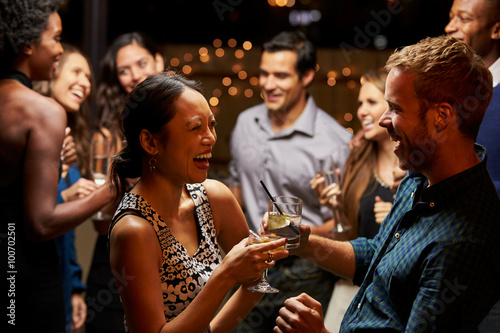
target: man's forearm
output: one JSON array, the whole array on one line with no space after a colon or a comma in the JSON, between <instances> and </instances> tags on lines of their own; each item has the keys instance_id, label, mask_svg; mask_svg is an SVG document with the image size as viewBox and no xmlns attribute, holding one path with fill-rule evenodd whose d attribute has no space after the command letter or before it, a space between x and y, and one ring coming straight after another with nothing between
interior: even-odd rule
<instances>
[{"instance_id":1,"label":"man's forearm","mask_svg":"<svg viewBox=\"0 0 500 333\"><path fill-rule=\"evenodd\" d=\"M300 252L299 256L335 274L349 279L353 279L355 270L355 259L354 250L351 244L345 241L337 241L320 236L314 235L310 235L308 245Z\"/></svg>"}]
</instances>

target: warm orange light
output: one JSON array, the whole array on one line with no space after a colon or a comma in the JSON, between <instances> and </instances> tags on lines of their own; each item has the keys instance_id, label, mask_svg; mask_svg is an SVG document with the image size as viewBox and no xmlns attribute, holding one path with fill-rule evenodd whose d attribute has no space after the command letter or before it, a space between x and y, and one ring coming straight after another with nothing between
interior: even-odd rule
<instances>
[{"instance_id":1,"label":"warm orange light","mask_svg":"<svg viewBox=\"0 0 500 333\"><path fill-rule=\"evenodd\" d=\"M177 58L171 58L170 63L171 66L175 67L179 66L180 62L181 61Z\"/></svg>"},{"instance_id":2,"label":"warm orange light","mask_svg":"<svg viewBox=\"0 0 500 333\"><path fill-rule=\"evenodd\" d=\"M224 49L220 48L216 49L215 53L217 57L223 57L225 53Z\"/></svg>"},{"instance_id":3,"label":"warm orange light","mask_svg":"<svg viewBox=\"0 0 500 333\"><path fill-rule=\"evenodd\" d=\"M250 78L249 81L251 85L256 86L259 84L259 78L254 76Z\"/></svg>"},{"instance_id":4,"label":"warm orange light","mask_svg":"<svg viewBox=\"0 0 500 333\"><path fill-rule=\"evenodd\" d=\"M335 86L336 82L336 79L332 77L330 77L329 79L328 77L327 84L330 86Z\"/></svg>"},{"instance_id":5,"label":"warm orange light","mask_svg":"<svg viewBox=\"0 0 500 333\"><path fill-rule=\"evenodd\" d=\"M222 81L223 85L226 86L230 86L232 82L231 78L227 77L224 77Z\"/></svg>"},{"instance_id":6,"label":"warm orange light","mask_svg":"<svg viewBox=\"0 0 500 333\"><path fill-rule=\"evenodd\" d=\"M208 49L205 47L201 47L199 50L199 55L203 56L204 55L208 55Z\"/></svg>"},{"instance_id":7,"label":"warm orange light","mask_svg":"<svg viewBox=\"0 0 500 333\"><path fill-rule=\"evenodd\" d=\"M217 88L215 89L214 89L212 93L213 95L213 96L217 97L221 97L222 93L222 90Z\"/></svg>"},{"instance_id":8,"label":"warm orange light","mask_svg":"<svg viewBox=\"0 0 500 333\"><path fill-rule=\"evenodd\" d=\"M243 49L247 50L247 51L251 49L252 49L253 46L251 42L249 41L245 41L243 44Z\"/></svg>"},{"instance_id":9,"label":"warm orange light","mask_svg":"<svg viewBox=\"0 0 500 333\"><path fill-rule=\"evenodd\" d=\"M213 42L213 46L217 48L220 48L222 46L222 42L221 39L215 39Z\"/></svg>"},{"instance_id":10,"label":"warm orange light","mask_svg":"<svg viewBox=\"0 0 500 333\"><path fill-rule=\"evenodd\" d=\"M193 59L193 55L190 53L185 53L183 59L184 57L184 61L189 62L191 62Z\"/></svg>"},{"instance_id":11,"label":"warm orange light","mask_svg":"<svg viewBox=\"0 0 500 333\"><path fill-rule=\"evenodd\" d=\"M242 70L242 66L239 64L234 64L232 67L232 69L233 73L237 73L241 71Z\"/></svg>"},{"instance_id":12,"label":"warm orange light","mask_svg":"<svg viewBox=\"0 0 500 333\"><path fill-rule=\"evenodd\" d=\"M245 90L244 93L245 97L250 98L252 97L254 93L252 89L249 88Z\"/></svg>"},{"instance_id":13,"label":"warm orange light","mask_svg":"<svg viewBox=\"0 0 500 333\"><path fill-rule=\"evenodd\" d=\"M347 67L346 67L342 69L342 74L347 77L347 76L351 75L351 69Z\"/></svg>"},{"instance_id":14,"label":"warm orange light","mask_svg":"<svg viewBox=\"0 0 500 333\"><path fill-rule=\"evenodd\" d=\"M352 121L353 119L353 115L351 113L348 113L344 114L344 120L348 122Z\"/></svg>"},{"instance_id":15,"label":"warm orange light","mask_svg":"<svg viewBox=\"0 0 500 333\"><path fill-rule=\"evenodd\" d=\"M219 103L219 99L216 97L211 97L209 101L209 104L212 106L217 106Z\"/></svg>"},{"instance_id":16,"label":"warm orange light","mask_svg":"<svg viewBox=\"0 0 500 333\"><path fill-rule=\"evenodd\" d=\"M347 87L350 89L354 89L356 86L356 81L353 80L349 80L347 83Z\"/></svg>"},{"instance_id":17,"label":"warm orange light","mask_svg":"<svg viewBox=\"0 0 500 333\"><path fill-rule=\"evenodd\" d=\"M235 87L230 87L228 90L229 95L234 96L238 93L238 89Z\"/></svg>"},{"instance_id":18,"label":"warm orange light","mask_svg":"<svg viewBox=\"0 0 500 333\"><path fill-rule=\"evenodd\" d=\"M230 47L234 47L238 44L237 43L236 39L232 38L228 40L228 46Z\"/></svg>"},{"instance_id":19,"label":"warm orange light","mask_svg":"<svg viewBox=\"0 0 500 333\"><path fill-rule=\"evenodd\" d=\"M243 71L238 72L238 75L239 79L244 80L247 78L247 72L242 70Z\"/></svg>"},{"instance_id":20,"label":"warm orange light","mask_svg":"<svg viewBox=\"0 0 500 333\"><path fill-rule=\"evenodd\" d=\"M235 57L238 59L240 59L244 57L244 51L240 49L239 49L235 51Z\"/></svg>"},{"instance_id":21,"label":"warm orange light","mask_svg":"<svg viewBox=\"0 0 500 333\"><path fill-rule=\"evenodd\" d=\"M205 55L200 55L200 61L204 63L208 62L210 60L210 56L207 54L203 54Z\"/></svg>"},{"instance_id":22,"label":"warm orange light","mask_svg":"<svg viewBox=\"0 0 500 333\"><path fill-rule=\"evenodd\" d=\"M182 68L182 72L187 75L191 73L192 71L192 67L188 65L184 65Z\"/></svg>"}]
</instances>

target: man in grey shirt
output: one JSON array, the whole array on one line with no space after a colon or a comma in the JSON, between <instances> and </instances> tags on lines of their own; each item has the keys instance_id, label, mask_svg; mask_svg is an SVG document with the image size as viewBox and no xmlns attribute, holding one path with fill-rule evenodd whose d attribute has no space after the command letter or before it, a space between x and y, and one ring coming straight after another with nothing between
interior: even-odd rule
<instances>
[{"instance_id":1,"label":"man in grey shirt","mask_svg":"<svg viewBox=\"0 0 500 333\"><path fill-rule=\"evenodd\" d=\"M231 137L231 174L233 181L233 191L246 213L250 229L257 231L263 216L268 208L268 198L259 181L263 180L272 195L290 195L300 197L303 201L303 213L302 222L311 226L314 234L326 236L333 225L330 212L319 204L317 196L310 188L310 181L316 174L316 160L328 156L333 156L338 167L342 168L349 153L348 143L352 135L324 111L317 107L312 96L308 96L307 89L314 79L316 63L316 55L315 46L300 32L282 32L263 45L263 51L261 56L259 84L265 102L242 112L239 116ZM285 298L307 291L313 292L323 304L325 310L332 292L335 278L327 272L300 258L293 256L277 263L269 272L270 284L281 291L277 294L267 294L240 326L240 330L256 332L271 332L279 309Z\"/></svg>"}]
</instances>

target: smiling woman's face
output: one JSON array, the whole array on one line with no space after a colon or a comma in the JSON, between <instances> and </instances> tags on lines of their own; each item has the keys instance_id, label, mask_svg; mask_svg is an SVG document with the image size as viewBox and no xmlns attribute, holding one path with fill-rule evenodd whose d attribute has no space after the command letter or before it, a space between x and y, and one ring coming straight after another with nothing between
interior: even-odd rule
<instances>
[{"instance_id":1,"label":"smiling woman's face","mask_svg":"<svg viewBox=\"0 0 500 333\"><path fill-rule=\"evenodd\" d=\"M51 92L53 98L68 112L77 112L85 99L89 96L91 89L91 71L87 60L80 53L71 53L61 65L56 76L52 81Z\"/></svg>"},{"instance_id":2,"label":"smiling woman's face","mask_svg":"<svg viewBox=\"0 0 500 333\"><path fill-rule=\"evenodd\" d=\"M164 70L161 55L153 55L145 48L141 46L136 42L123 47L117 52L116 61L116 68L118 75L118 80L125 91L129 93L148 76L159 73Z\"/></svg>"},{"instance_id":3,"label":"smiling woman's face","mask_svg":"<svg viewBox=\"0 0 500 333\"><path fill-rule=\"evenodd\" d=\"M387 102L385 101L383 92L378 89L373 83L366 81L361 87L358 98L358 105L357 116L364 130L364 136L366 140L379 141L388 139L386 129L381 127L378 123L380 118L388 106Z\"/></svg>"}]
</instances>

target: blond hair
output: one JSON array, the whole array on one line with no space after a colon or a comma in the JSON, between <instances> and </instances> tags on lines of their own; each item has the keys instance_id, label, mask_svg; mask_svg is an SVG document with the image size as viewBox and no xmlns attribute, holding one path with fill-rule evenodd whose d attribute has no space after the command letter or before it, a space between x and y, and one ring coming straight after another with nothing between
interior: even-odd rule
<instances>
[{"instance_id":1,"label":"blond hair","mask_svg":"<svg viewBox=\"0 0 500 333\"><path fill-rule=\"evenodd\" d=\"M481 57L477 55L469 45L449 36L422 39L419 43L405 47L393 53L388 60L385 68L388 72L394 68L398 68L411 72L414 76L414 90L420 101L421 112L420 117L424 117L427 110L434 104L445 102L453 106L459 118L459 129L463 135L475 141L482 119L493 94L492 76Z\"/></svg>"},{"instance_id":2,"label":"blond hair","mask_svg":"<svg viewBox=\"0 0 500 333\"><path fill-rule=\"evenodd\" d=\"M367 190L374 191L375 187L368 189L374 179L373 170L376 170L378 157L377 154L377 148L378 142L367 140L363 138L361 144L353 149L349 155L345 165L345 178L342 185L343 199L343 209L350 224L352 225L354 234L357 235L359 227L359 220L360 200ZM387 76L387 72L383 70L371 70L361 76L363 84L367 82L371 83L384 94L385 92L385 84Z\"/></svg>"}]
</instances>

